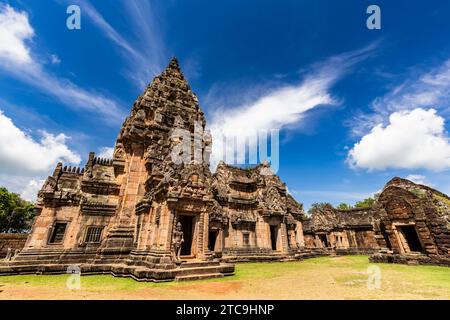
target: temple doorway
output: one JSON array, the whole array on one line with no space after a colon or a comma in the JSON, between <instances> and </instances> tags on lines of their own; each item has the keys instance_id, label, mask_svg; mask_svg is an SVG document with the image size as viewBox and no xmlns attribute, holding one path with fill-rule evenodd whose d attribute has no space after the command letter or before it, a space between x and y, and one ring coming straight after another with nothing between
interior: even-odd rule
<instances>
[{"instance_id":1,"label":"temple doorway","mask_svg":"<svg viewBox=\"0 0 450 320\"><path fill-rule=\"evenodd\" d=\"M422 245L420 241L416 230L414 226L410 225L412 226L398 226L397 229L399 233L401 240L403 248L406 253L411 252L422 252L423 250Z\"/></svg>"},{"instance_id":2,"label":"temple doorway","mask_svg":"<svg viewBox=\"0 0 450 320\"><path fill-rule=\"evenodd\" d=\"M386 228L383 222L380 227L380 231L385 241L387 249L390 250L392 250L392 246L388 235L386 231Z\"/></svg>"},{"instance_id":3,"label":"temple doorway","mask_svg":"<svg viewBox=\"0 0 450 320\"><path fill-rule=\"evenodd\" d=\"M218 230L212 230L214 231L209 231L208 248L211 252L214 252L215 250L217 239L219 233Z\"/></svg>"},{"instance_id":4,"label":"temple doorway","mask_svg":"<svg viewBox=\"0 0 450 320\"><path fill-rule=\"evenodd\" d=\"M192 247L194 228L194 216L183 215L179 215L179 222L181 223L184 240L181 250L181 256L193 256Z\"/></svg>"},{"instance_id":5,"label":"temple doorway","mask_svg":"<svg viewBox=\"0 0 450 320\"><path fill-rule=\"evenodd\" d=\"M321 242L323 247L325 247L325 248L329 246L328 244L328 240L326 234L321 234L320 233L319 238Z\"/></svg>"},{"instance_id":6,"label":"temple doorway","mask_svg":"<svg viewBox=\"0 0 450 320\"><path fill-rule=\"evenodd\" d=\"M273 225L270 225L270 229L271 245L272 250L277 250L277 241L278 227Z\"/></svg>"}]
</instances>

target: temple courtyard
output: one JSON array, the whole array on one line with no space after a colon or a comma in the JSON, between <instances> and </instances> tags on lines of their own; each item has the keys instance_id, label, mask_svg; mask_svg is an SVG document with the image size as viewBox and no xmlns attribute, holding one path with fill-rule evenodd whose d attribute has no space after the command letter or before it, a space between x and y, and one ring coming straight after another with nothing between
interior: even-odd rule
<instances>
[{"instance_id":1,"label":"temple courtyard","mask_svg":"<svg viewBox=\"0 0 450 320\"><path fill-rule=\"evenodd\" d=\"M418 266L387 264L370 264L366 256L342 256L338 257L323 257L294 262L256 263L240 263L236 265L236 275L229 277L190 282L178 282L158 283L138 282L129 278L117 278L107 275L81 276L80 289L68 289L67 284L68 275L28 275L0 277L0 299L450 299L450 268L434 266ZM381 276L378 283L374 271L379 270ZM373 267L378 265L379 269Z\"/></svg>"}]
</instances>

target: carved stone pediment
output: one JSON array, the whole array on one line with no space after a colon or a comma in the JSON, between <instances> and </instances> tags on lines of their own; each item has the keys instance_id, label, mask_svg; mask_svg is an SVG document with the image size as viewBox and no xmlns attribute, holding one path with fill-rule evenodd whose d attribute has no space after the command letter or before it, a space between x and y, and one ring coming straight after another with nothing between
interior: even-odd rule
<instances>
[{"instance_id":1,"label":"carved stone pediment","mask_svg":"<svg viewBox=\"0 0 450 320\"><path fill-rule=\"evenodd\" d=\"M172 179L173 183L169 189L169 196L172 197L183 198L204 199L205 197L212 198L212 191L211 187L212 181L212 177L210 173L208 168L202 165L187 165Z\"/></svg>"},{"instance_id":2,"label":"carved stone pediment","mask_svg":"<svg viewBox=\"0 0 450 320\"><path fill-rule=\"evenodd\" d=\"M266 192L265 201L265 206L268 211L277 212L286 212L286 203L285 198L282 198L280 194L276 188L272 187Z\"/></svg>"},{"instance_id":3,"label":"carved stone pediment","mask_svg":"<svg viewBox=\"0 0 450 320\"><path fill-rule=\"evenodd\" d=\"M339 220L337 214L334 208L330 205L326 205L315 209L311 218L312 228L315 231L330 231L339 226Z\"/></svg>"},{"instance_id":4,"label":"carved stone pediment","mask_svg":"<svg viewBox=\"0 0 450 320\"><path fill-rule=\"evenodd\" d=\"M221 207L217 201L213 201L213 203L209 211L209 219L210 223L217 223L221 225L226 226L228 223L229 219L222 207Z\"/></svg>"}]
</instances>

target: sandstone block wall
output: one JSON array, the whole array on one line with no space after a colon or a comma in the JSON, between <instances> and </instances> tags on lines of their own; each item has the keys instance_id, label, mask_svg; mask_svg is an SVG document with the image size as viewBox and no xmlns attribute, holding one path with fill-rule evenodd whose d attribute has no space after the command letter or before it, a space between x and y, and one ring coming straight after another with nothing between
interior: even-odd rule
<instances>
[{"instance_id":1,"label":"sandstone block wall","mask_svg":"<svg viewBox=\"0 0 450 320\"><path fill-rule=\"evenodd\" d=\"M11 248L13 253L17 249L21 250L24 246L28 236L28 234L0 234L0 259L6 257L7 252L8 248Z\"/></svg>"}]
</instances>

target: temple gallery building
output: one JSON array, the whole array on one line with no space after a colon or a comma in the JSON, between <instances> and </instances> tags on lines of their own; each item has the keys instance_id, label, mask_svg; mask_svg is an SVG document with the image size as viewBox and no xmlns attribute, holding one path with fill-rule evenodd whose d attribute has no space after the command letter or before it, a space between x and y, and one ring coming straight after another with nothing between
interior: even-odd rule
<instances>
[{"instance_id":1,"label":"temple gallery building","mask_svg":"<svg viewBox=\"0 0 450 320\"><path fill-rule=\"evenodd\" d=\"M18 254L8 256L0 265L0 274L41 273L65 273L69 267L78 266L82 273L111 273L117 276L127 276L146 281L185 280L227 276L234 273L234 261L250 261L291 260L327 254L370 253L373 261L450 265L450 200L448 196L433 189L397 178L388 183L372 207L353 209L344 211L324 206L307 218L301 204L288 194L286 186L277 175L269 174L271 168L266 162L250 168L242 168L220 163L215 172L211 172L207 161L178 162L173 160L173 154L186 135L181 138L173 132L181 130L188 133L188 139L197 144L203 154L208 154L212 144L211 136L203 135L201 139L196 138L195 128L199 126L204 130L206 122L198 101L180 70L177 60L173 58L169 65L147 88L134 104L130 114L125 120L116 141L113 159L101 159L91 152L84 168L67 167L59 163L38 194L37 215L30 234L23 249Z\"/></svg>"}]
</instances>

